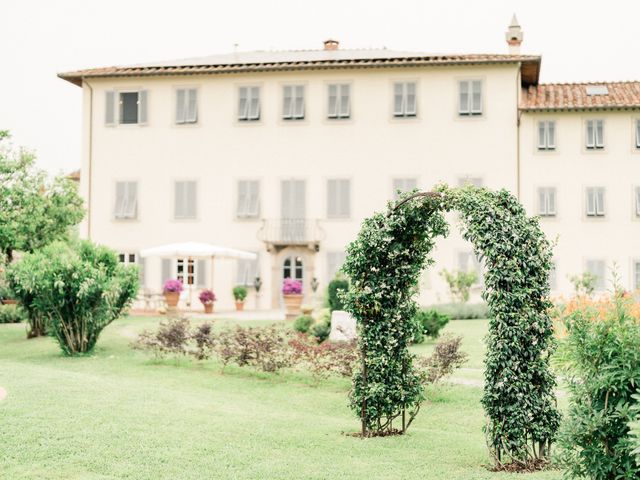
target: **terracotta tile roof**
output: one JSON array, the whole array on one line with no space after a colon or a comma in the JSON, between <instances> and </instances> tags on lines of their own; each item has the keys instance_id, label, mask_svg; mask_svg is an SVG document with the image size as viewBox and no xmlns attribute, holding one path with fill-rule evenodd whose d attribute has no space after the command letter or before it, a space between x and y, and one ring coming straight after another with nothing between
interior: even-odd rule
<instances>
[{"instance_id":1,"label":"terracotta tile roof","mask_svg":"<svg viewBox=\"0 0 640 480\"><path fill-rule=\"evenodd\" d=\"M520 109L526 111L561 110L591 110L640 108L640 81L634 82L603 82L556 84L540 84L523 89L523 94L521 100ZM588 91L592 92L591 96Z\"/></svg>"},{"instance_id":2,"label":"terracotta tile roof","mask_svg":"<svg viewBox=\"0 0 640 480\"><path fill-rule=\"evenodd\" d=\"M60 73L59 77L81 87L83 78L112 77L137 77L144 76L243 73L289 70L395 67L414 67L438 65L521 63L523 86L537 84L539 76L541 57L532 55L484 54L451 55L443 54L428 54L381 49L379 50L323 50L268 52L248 52L126 66L119 66L96 68Z\"/></svg>"}]
</instances>

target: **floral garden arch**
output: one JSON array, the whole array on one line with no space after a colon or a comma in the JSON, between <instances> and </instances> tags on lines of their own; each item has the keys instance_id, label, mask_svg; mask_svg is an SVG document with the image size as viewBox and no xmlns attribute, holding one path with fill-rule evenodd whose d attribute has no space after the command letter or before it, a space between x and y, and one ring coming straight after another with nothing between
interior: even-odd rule
<instances>
[{"instance_id":1,"label":"floral garden arch","mask_svg":"<svg viewBox=\"0 0 640 480\"><path fill-rule=\"evenodd\" d=\"M363 436L405 432L417 413L424 396L418 372L414 369L408 347L413 334L412 320L417 308L413 299L422 270L433 263L430 253L437 237L449 233L443 213L454 210L460 213L464 238L472 242L475 252L486 264L484 299L489 304L490 321L485 362L485 384L482 402L487 417L485 432L489 449L496 462L529 463L546 457L559 424L554 392L555 380L549 369L549 358L553 348L552 324L548 314L548 278L551 265L551 246L541 230L537 218L529 218L520 202L506 190L496 191L472 187L450 188L443 185L428 193L413 192L390 204L386 213L376 213L365 221L356 240L349 245L343 270L351 279L351 289L344 295L345 307L357 320L359 327L359 345L362 361L354 376L350 399L351 407L361 419ZM395 430L392 422L397 419L403 428Z\"/></svg>"}]
</instances>

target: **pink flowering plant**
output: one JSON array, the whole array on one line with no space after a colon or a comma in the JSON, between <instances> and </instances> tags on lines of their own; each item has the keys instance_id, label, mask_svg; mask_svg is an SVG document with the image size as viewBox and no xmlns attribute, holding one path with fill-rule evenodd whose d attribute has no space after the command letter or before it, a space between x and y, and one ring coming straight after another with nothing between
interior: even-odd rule
<instances>
[{"instance_id":1,"label":"pink flowering plant","mask_svg":"<svg viewBox=\"0 0 640 480\"><path fill-rule=\"evenodd\" d=\"M282 290L283 294L288 295L297 295L302 293L302 281L296 280L290 278L286 278L283 282Z\"/></svg>"},{"instance_id":2,"label":"pink flowering plant","mask_svg":"<svg viewBox=\"0 0 640 480\"><path fill-rule=\"evenodd\" d=\"M209 289L206 289L201 291L199 295L199 299L203 305L212 304L216 301L216 297L213 291Z\"/></svg>"},{"instance_id":3,"label":"pink flowering plant","mask_svg":"<svg viewBox=\"0 0 640 480\"><path fill-rule=\"evenodd\" d=\"M176 279L169 279L164 282L163 288L163 292L166 293L179 293L183 291L183 284L180 280Z\"/></svg>"}]
</instances>

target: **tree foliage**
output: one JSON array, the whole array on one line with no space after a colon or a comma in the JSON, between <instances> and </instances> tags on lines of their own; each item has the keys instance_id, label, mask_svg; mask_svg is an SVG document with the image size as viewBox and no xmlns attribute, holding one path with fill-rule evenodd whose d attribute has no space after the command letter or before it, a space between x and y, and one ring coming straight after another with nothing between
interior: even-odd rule
<instances>
[{"instance_id":1,"label":"tree foliage","mask_svg":"<svg viewBox=\"0 0 640 480\"><path fill-rule=\"evenodd\" d=\"M471 287L478 281L478 274L474 271L470 271L466 272L461 270L454 271L450 271L443 269L440 273L448 285L451 297L454 302L465 303L469 300Z\"/></svg>"},{"instance_id":2,"label":"tree foliage","mask_svg":"<svg viewBox=\"0 0 640 480\"><path fill-rule=\"evenodd\" d=\"M120 316L136 296L138 287L138 267L120 264L114 251L87 241L80 241L71 245L61 242L55 242L33 253L28 254L8 268L7 275L12 289L29 314L44 320L48 332L55 337L64 353L70 355L89 352L93 349L101 332L107 325Z\"/></svg>"},{"instance_id":3,"label":"tree foliage","mask_svg":"<svg viewBox=\"0 0 640 480\"><path fill-rule=\"evenodd\" d=\"M34 154L24 149L15 149L9 142L7 132L0 132L0 252L11 260L14 251L31 252L54 241L67 238L70 227L80 222L84 214L82 200L73 181L63 177L57 177L50 181L45 172L36 168Z\"/></svg>"},{"instance_id":4,"label":"tree foliage","mask_svg":"<svg viewBox=\"0 0 640 480\"><path fill-rule=\"evenodd\" d=\"M389 204L386 214L377 213L365 221L357 239L349 245L344 269L351 281L351 288L344 297L346 308L357 320L360 328L359 343L363 359L361 367L355 372L350 399L352 409L363 421L364 430L378 434L393 431L392 422L406 411L409 415L408 425L418 412L423 396L423 389L413 365L413 357L408 350L416 307L413 299L421 271L433 262L430 256L436 237L446 235L448 230L442 212L456 209L461 215L463 236L473 243L476 255L485 262L487 270L483 295L489 306L491 319L487 345L485 388L482 402L487 414L486 434L490 451L498 463L511 461L520 464L545 457L560 422L554 395L555 380L549 369L549 357L553 348L552 323L548 315L548 276L551 265L551 248L535 218L528 218L521 204L506 190L496 192L469 187L453 189L443 186L428 194L405 195L399 202Z\"/></svg>"},{"instance_id":5,"label":"tree foliage","mask_svg":"<svg viewBox=\"0 0 640 480\"><path fill-rule=\"evenodd\" d=\"M570 276L569 279L572 284L574 288L575 294L578 296L592 296L595 290L598 277L591 272L583 272L582 274Z\"/></svg>"}]
</instances>

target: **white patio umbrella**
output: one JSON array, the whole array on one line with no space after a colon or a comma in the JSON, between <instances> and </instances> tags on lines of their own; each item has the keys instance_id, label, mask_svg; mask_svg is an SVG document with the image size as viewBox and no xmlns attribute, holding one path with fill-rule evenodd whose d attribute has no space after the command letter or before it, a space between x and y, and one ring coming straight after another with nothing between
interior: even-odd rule
<instances>
[{"instance_id":1,"label":"white patio umbrella","mask_svg":"<svg viewBox=\"0 0 640 480\"><path fill-rule=\"evenodd\" d=\"M240 259L247 259L252 260L257 258L257 254L250 252L219 246L206 243L188 241L190 242L173 243L144 249L140 251L140 256L144 258L149 257L172 258L187 258L188 260L199 259L211 259L210 278L210 286L213 290L214 266L214 260L217 258ZM189 286L189 300L191 304L191 286Z\"/></svg>"}]
</instances>

